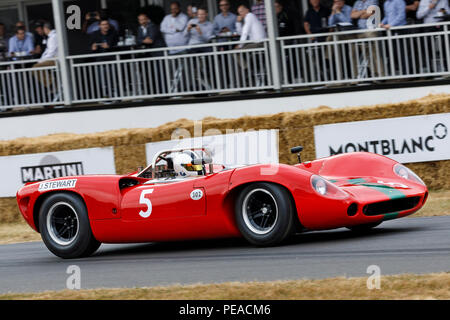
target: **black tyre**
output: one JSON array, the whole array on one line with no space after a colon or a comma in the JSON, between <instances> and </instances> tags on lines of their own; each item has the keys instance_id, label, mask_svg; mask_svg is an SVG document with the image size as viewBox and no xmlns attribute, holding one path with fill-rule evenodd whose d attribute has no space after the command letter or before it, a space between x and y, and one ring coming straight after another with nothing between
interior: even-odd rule
<instances>
[{"instance_id":1,"label":"black tyre","mask_svg":"<svg viewBox=\"0 0 450 320\"><path fill-rule=\"evenodd\" d=\"M262 246L271 246L280 243L292 234L295 228L294 219L295 210L289 192L284 188L278 185L270 183L255 183L246 187L240 192L235 205L235 216L237 225L241 233L246 240L255 245Z\"/></svg>"},{"instance_id":2,"label":"black tyre","mask_svg":"<svg viewBox=\"0 0 450 320\"><path fill-rule=\"evenodd\" d=\"M348 227L347 228L352 231L358 233L364 233L369 231L381 224L383 222L374 222L376 223L371 223L367 224L359 225Z\"/></svg>"},{"instance_id":3,"label":"black tyre","mask_svg":"<svg viewBox=\"0 0 450 320\"><path fill-rule=\"evenodd\" d=\"M57 256L66 259L88 256L95 252L99 247L101 243L96 240L93 235L91 230L86 207L82 199L75 195L64 193L60 193L51 195L45 200L40 209L39 216L39 225L42 239L49 250Z\"/></svg>"}]
</instances>

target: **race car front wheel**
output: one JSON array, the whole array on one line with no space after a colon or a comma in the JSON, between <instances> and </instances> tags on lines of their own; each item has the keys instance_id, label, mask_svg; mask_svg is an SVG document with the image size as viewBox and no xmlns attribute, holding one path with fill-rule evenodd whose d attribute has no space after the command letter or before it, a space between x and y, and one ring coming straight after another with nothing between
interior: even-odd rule
<instances>
[{"instance_id":1,"label":"race car front wheel","mask_svg":"<svg viewBox=\"0 0 450 320\"><path fill-rule=\"evenodd\" d=\"M49 250L57 256L67 259L88 256L95 252L101 244L94 237L91 230L86 207L82 199L75 195L66 193L57 193L49 196L43 203L40 209L39 218L39 225L42 239Z\"/></svg>"},{"instance_id":2,"label":"race car front wheel","mask_svg":"<svg viewBox=\"0 0 450 320\"><path fill-rule=\"evenodd\" d=\"M275 245L281 242L294 232L294 214L295 210L288 191L281 186L270 183L254 183L246 187L242 190L237 198L235 209L235 216L237 225L244 238L254 245L265 246Z\"/></svg>"}]
</instances>

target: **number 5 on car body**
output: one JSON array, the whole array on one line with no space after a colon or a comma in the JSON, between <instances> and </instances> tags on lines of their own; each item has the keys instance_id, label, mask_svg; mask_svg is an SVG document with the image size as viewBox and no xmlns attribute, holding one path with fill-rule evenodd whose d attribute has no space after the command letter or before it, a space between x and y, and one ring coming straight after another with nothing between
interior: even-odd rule
<instances>
[{"instance_id":1,"label":"number 5 on car body","mask_svg":"<svg viewBox=\"0 0 450 320\"><path fill-rule=\"evenodd\" d=\"M144 190L141 192L140 199L139 203L147 205L147 210L145 211L140 210L139 215L144 218L148 218L151 215L152 211L152 205L151 200L145 197L148 194L154 193L153 192L154 189L146 189L148 190Z\"/></svg>"}]
</instances>

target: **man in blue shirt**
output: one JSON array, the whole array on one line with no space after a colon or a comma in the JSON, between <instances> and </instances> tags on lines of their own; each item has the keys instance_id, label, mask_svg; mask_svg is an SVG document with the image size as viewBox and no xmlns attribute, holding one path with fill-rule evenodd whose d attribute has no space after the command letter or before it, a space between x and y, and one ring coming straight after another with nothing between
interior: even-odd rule
<instances>
[{"instance_id":1,"label":"man in blue shirt","mask_svg":"<svg viewBox=\"0 0 450 320\"><path fill-rule=\"evenodd\" d=\"M235 25L237 16L229 11L230 9L230 5L229 0L221 0L219 3L219 8L220 6L221 13L219 14L215 17L213 22L214 26L214 34L217 35L220 33L229 32L235 32L236 30Z\"/></svg>"},{"instance_id":2,"label":"man in blue shirt","mask_svg":"<svg viewBox=\"0 0 450 320\"><path fill-rule=\"evenodd\" d=\"M345 4L345 0L334 0L334 3L332 8L332 12L329 18L328 23L330 26L336 25L338 23L352 23L351 13L352 11L352 7L348 5Z\"/></svg>"},{"instance_id":3,"label":"man in blue shirt","mask_svg":"<svg viewBox=\"0 0 450 320\"><path fill-rule=\"evenodd\" d=\"M381 22L380 28L381 27L388 29L391 27L396 26L406 25L406 4L404 0L385 0L384 5L384 12L385 16Z\"/></svg>"},{"instance_id":4,"label":"man in blue shirt","mask_svg":"<svg viewBox=\"0 0 450 320\"><path fill-rule=\"evenodd\" d=\"M15 36L13 36L9 41L9 51L8 51L11 56L18 55L18 53L22 54L23 55L31 55L34 50L34 45L32 37L26 34L25 28L21 27L15 29L16 30Z\"/></svg>"},{"instance_id":5,"label":"man in blue shirt","mask_svg":"<svg viewBox=\"0 0 450 320\"><path fill-rule=\"evenodd\" d=\"M368 28L367 23L367 19L374 14L372 13L368 13L367 10L370 6L375 5L373 6L378 6L378 0L359 0L355 2L351 15L352 20L353 19L357 19L357 25L359 29L366 29Z\"/></svg>"}]
</instances>

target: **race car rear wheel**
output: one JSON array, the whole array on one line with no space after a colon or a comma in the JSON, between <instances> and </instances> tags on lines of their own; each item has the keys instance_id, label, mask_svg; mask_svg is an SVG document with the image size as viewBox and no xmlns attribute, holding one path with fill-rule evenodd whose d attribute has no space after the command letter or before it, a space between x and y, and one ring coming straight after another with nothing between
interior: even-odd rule
<instances>
[{"instance_id":1,"label":"race car rear wheel","mask_svg":"<svg viewBox=\"0 0 450 320\"><path fill-rule=\"evenodd\" d=\"M42 239L49 250L56 255L62 258L77 258L90 255L97 250L100 244L94 237L91 230L86 207L82 199L75 195L66 193L57 193L49 196L43 203L40 209L39 218L39 225Z\"/></svg>"},{"instance_id":2,"label":"race car rear wheel","mask_svg":"<svg viewBox=\"0 0 450 320\"><path fill-rule=\"evenodd\" d=\"M235 216L237 225L244 238L253 244L261 246L269 246L278 244L284 240L294 232L294 214L295 210L288 191L281 186L270 183L254 183L246 187L242 190L237 198L235 210Z\"/></svg>"},{"instance_id":3,"label":"race car rear wheel","mask_svg":"<svg viewBox=\"0 0 450 320\"><path fill-rule=\"evenodd\" d=\"M358 233L362 233L367 232L371 230L381 224L381 222L374 222L376 223L372 223L359 225L348 227L347 228L352 231Z\"/></svg>"}]
</instances>

